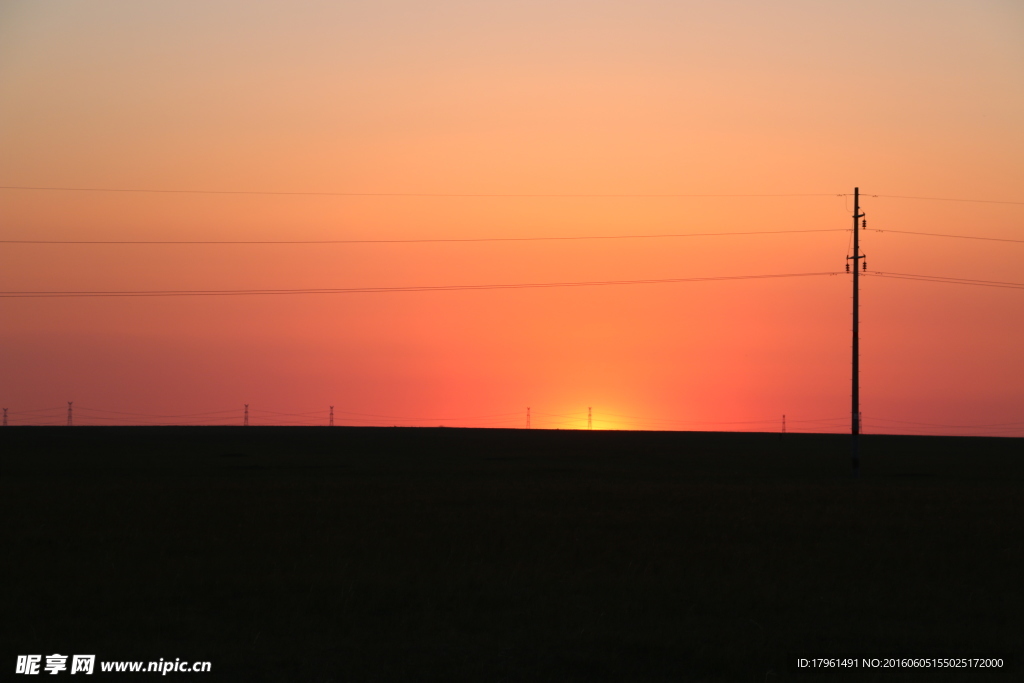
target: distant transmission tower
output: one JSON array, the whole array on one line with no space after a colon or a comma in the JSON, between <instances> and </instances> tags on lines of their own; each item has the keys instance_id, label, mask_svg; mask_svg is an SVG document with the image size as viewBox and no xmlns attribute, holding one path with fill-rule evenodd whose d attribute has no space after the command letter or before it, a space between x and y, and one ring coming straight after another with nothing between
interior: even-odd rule
<instances>
[{"instance_id":1,"label":"distant transmission tower","mask_svg":"<svg viewBox=\"0 0 1024 683\"><path fill-rule=\"evenodd\" d=\"M526 428L529 429L531 428L531 420L530 407L527 407L526 416ZM5 411L5 416L6 414L6 409L4 409Z\"/></svg>"},{"instance_id":2,"label":"distant transmission tower","mask_svg":"<svg viewBox=\"0 0 1024 683\"><path fill-rule=\"evenodd\" d=\"M588 430L592 430L592 408L588 406L588 419L587 428Z\"/></svg>"},{"instance_id":3,"label":"distant transmission tower","mask_svg":"<svg viewBox=\"0 0 1024 683\"><path fill-rule=\"evenodd\" d=\"M7 408L3 408L3 426L7 427L7 413L8 409Z\"/></svg>"},{"instance_id":4,"label":"distant transmission tower","mask_svg":"<svg viewBox=\"0 0 1024 683\"><path fill-rule=\"evenodd\" d=\"M330 406L329 422L329 426L334 426L334 405Z\"/></svg>"},{"instance_id":5,"label":"distant transmission tower","mask_svg":"<svg viewBox=\"0 0 1024 683\"><path fill-rule=\"evenodd\" d=\"M249 404L244 404L245 408L244 413L244 417L243 426L248 426L249 415L248 410Z\"/></svg>"},{"instance_id":6,"label":"distant transmission tower","mask_svg":"<svg viewBox=\"0 0 1024 683\"><path fill-rule=\"evenodd\" d=\"M67 426L72 426L73 422L72 417L72 403L70 400L68 403L67 422Z\"/></svg>"}]
</instances>

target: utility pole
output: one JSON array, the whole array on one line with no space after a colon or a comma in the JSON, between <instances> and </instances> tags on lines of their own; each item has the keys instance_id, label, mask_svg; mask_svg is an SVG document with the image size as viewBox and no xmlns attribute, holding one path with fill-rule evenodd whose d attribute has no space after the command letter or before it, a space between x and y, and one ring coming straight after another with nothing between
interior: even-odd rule
<instances>
[{"instance_id":1,"label":"utility pole","mask_svg":"<svg viewBox=\"0 0 1024 683\"><path fill-rule=\"evenodd\" d=\"M333 404L330 408L329 422L329 426L334 426L334 408Z\"/></svg>"},{"instance_id":2,"label":"utility pole","mask_svg":"<svg viewBox=\"0 0 1024 683\"><path fill-rule=\"evenodd\" d=\"M7 425L7 414L8 408L4 407L6 408L3 408L3 426L6 427Z\"/></svg>"},{"instance_id":3,"label":"utility pole","mask_svg":"<svg viewBox=\"0 0 1024 683\"><path fill-rule=\"evenodd\" d=\"M249 413L248 410L249 404L244 404L244 415L243 426L248 426Z\"/></svg>"},{"instance_id":4,"label":"utility pole","mask_svg":"<svg viewBox=\"0 0 1024 683\"><path fill-rule=\"evenodd\" d=\"M531 420L530 407L527 407L526 414L526 428L529 429L531 428Z\"/></svg>"},{"instance_id":5,"label":"utility pole","mask_svg":"<svg viewBox=\"0 0 1024 683\"><path fill-rule=\"evenodd\" d=\"M588 430L592 430L592 408L588 406L588 424L587 428Z\"/></svg>"},{"instance_id":6,"label":"utility pole","mask_svg":"<svg viewBox=\"0 0 1024 683\"><path fill-rule=\"evenodd\" d=\"M860 260L865 257L860 254L859 239L860 226L859 222L866 215L860 212L859 201L859 188L855 188L854 197L853 230L853 255L846 258L853 261L853 280L852 373L851 418L851 441L852 473L854 477L859 477L860 462L859 441L861 421L859 398L859 290Z\"/></svg>"},{"instance_id":7,"label":"utility pole","mask_svg":"<svg viewBox=\"0 0 1024 683\"><path fill-rule=\"evenodd\" d=\"M72 413L72 402L68 401L67 424L67 426L73 426Z\"/></svg>"},{"instance_id":8,"label":"utility pole","mask_svg":"<svg viewBox=\"0 0 1024 683\"><path fill-rule=\"evenodd\" d=\"M782 419L782 434L786 434L786 418L785 414L783 414Z\"/></svg>"}]
</instances>

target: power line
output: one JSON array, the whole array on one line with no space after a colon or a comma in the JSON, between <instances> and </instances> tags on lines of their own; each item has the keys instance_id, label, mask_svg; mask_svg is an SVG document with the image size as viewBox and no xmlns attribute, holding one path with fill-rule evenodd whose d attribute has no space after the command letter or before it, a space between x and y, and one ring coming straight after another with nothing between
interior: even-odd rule
<instances>
[{"instance_id":1,"label":"power line","mask_svg":"<svg viewBox=\"0 0 1024 683\"><path fill-rule=\"evenodd\" d=\"M370 197L444 197L461 198L466 197L501 198L651 198L720 197L724 198L741 197L831 197L844 195L833 193L774 193L718 194L659 193L461 193L345 192L285 191L251 191L176 189L102 188L88 187L28 186L0 186L0 190L53 191L76 192L169 194L236 195L307 196Z\"/></svg>"},{"instance_id":2,"label":"power line","mask_svg":"<svg viewBox=\"0 0 1024 683\"><path fill-rule=\"evenodd\" d=\"M132 424L149 424L158 425L162 424L171 425L187 424L198 425L207 423L226 424L233 425L237 424L238 414L239 411L235 411L235 416L230 416L199 418L192 418L187 422L132 422ZM81 424L83 420L88 421L107 421L124 423L129 421L134 418L127 418L123 416L114 416L92 415L81 416L76 414L77 423ZM156 419L162 416L143 416L138 419L145 417L149 419ZM26 419L35 419L31 415ZM41 416L44 417L54 417L52 416Z\"/></svg>"},{"instance_id":3,"label":"power line","mask_svg":"<svg viewBox=\"0 0 1024 683\"><path fill-rule=\"evenodd\" d=\"M185 296L233 296L256 295L315 294L343 294L421 292L576 287L648 284L659 284L735 280L773 279L830 275L839 275L839 272L817 272L813 273L799 273L662 279L542 283L530 283L478 285L338 288L223 290L162 290L140 291L47 291L25 292L0 292L0 298L62 298L107 297L162 297Z\"/></svg>"},{"instance_id":4,"label":"power line","mask_svg":"<svg viewBox=\"0 0 1024 683\"><path fill-rule=\"evenodd\" d=\"M368 421L392 420L403 421L478 421L511 420L516 414L510 413L490 416L446 417L410 417L388 416L372 416ZM319 411L313 414L307 413L284 413L272 411L249 411L253 418L270 420L283 418L292 418L302 420L316 420L318 424L326 414L330 420L335 411L332 406L329 411ZM362 418L352 418L339 415L339 419L354 420L362 420ZM345 415L359 415L342 411L336 411Z\"/></svg>"},{"instance_id":5,"label":"power line","mask_svg":"<svg viewBox=\"0 0 1024 683\"><path fill-rule=\"evenodd\" d=\"M1024 428L1024 422L999 423L979 424L958 425L934 423L928 423L896 420L881 418L869 418L874 421L925 426L933 426L953 428L968 428L991 427L1017 427Z\"/></svg>"},{"instance_id":6,"label":"power line","mask_svg":"<svg viewBox=\"0 0 1024 683\"><path fill-rule=\"evenodd\" d=\"M271 191L263 190L214 190L180 189L73 187L53 186L0 186L0 190L118 193L227 195L309 196L364 197L405 197L498 198L705 198L778 197L847 197L848 193L436 193L392 192ZM863 195L867 197L938 201L1024 205L1024 201L1019 201L875 194Z\"/></svg>"},{"instance_id":7,"label":"power line","mask_svg":"<svg viewBox=\"0 0 1024 683\"><path fill-rule=\"evenodd\" d=\"M46 408L41 408L18 410L19 414L30 413L55 413L66 409L62 406L56 406L58 407Z\"/></svg>"},{"instance_id":8,"label":"power line","mask_svg":"<svg viewBox=\"0 0 1024 683\"><path fill-rule=\"evenodd\" d=\"M223 414L237 414L238 410L216 411L204 412L185 414L161 415L142 413L115 411L85 407L79 407L80 411L103 413L107 414L124 415L147 417L173 418L178 417L200 417Z\"/></svg>"},{"instance_id":9,"label":"power line","mask_svg":"<svg viewBox=\"0 0 1024 683\"><path fill-rule=\"evenodd\" d=\"M906 199L919 200L942 201L958 202L1003 204L1012 205L1024 205L1024 201L989 200L981 199L950 198L938 197L904 196L871 194L872 195L864 195L874 198L883 198Z\"/></svg>"},{"instance_id":10,"label":"power line","mask_svg":"<svg viewBox=\"0 0 1024 683\"><path fill-rule=\"evenodd\" d=\"M886 230L876 229L873 232L886 233L895 233L922 236L928 236L953 238L991 241L1021 243L1024 243L1024 240L986 237L976 236L956 235L936 233L917 232L913 231L894 230L884 229Z\"/></svg>"},{"instance_id":11,"label":"power line","mask_svg":"<svg viewBox=\"0 0 1024 683\"><path fill-rule=\"evenodd\" d=\"M306 418L323 416L324 412L323 410L315 411L310 411L302 413L290 413L274 411L254 409L250 412L254 415L269 415Z\"/></svg>"},{"instance_id":12,"label":"power line","mask_svg":"<svg viewBox=\"0 0 1024 683\"><path fill-rule=\"evenodd\" d=\"M549 236L545 237L446 238L398 239L303 240L0 240L0 244L51 245L212 245L325 245L374 244L458 243L499 242L568 241L646 239L793 234L834 232L852 232L845 229L835 228L831 229L816 229L695 233L675 233L628 235ZM886 229L873 229L874 232L1015 243L1024 243L1022 239L1014 239Z\"/></svg>"},{"instance_id":13,"label":"power line","mask_svg":"<svg viewBox=\"0 0 1024 683\"><path fill-rule=\"evenodd\" d=\"M703 421L683 420L667 418L657 418L633 416L629 416L617 414L606 414L610 417L628 420L640 420L691 425L717 425L740 424L770 424L778 422L777 418L771 418L762 420L734 421ZM833 422L848 419L845 416L841 417L794 420L790 418L789 422L794 423L819 422ZM566 415L544 414L559 417L573 417Z\"/></svg>"},{"instance_id":14,"label":"power line","mask_svg":"<svg viewBox=\"0 0 1024 683\"><path fill-rule=\"evenodd\" d=\"M822 229L697 233L687 233L628 235L568 236L528 237L464 238L388 239L368 240L0 240L0 244L69 245L301 245L368 244L505 242L554 241L605 240L673 238L730 236L743 236L767 234L787 234L837 232L845 232L845 229Z\"/></svg>"},{"instance_id":15,"label":"power line","mask_svg":"<svg viewBox=\"0 0 1024 683\"><path fill-rule=\"evenodd\" d=\"M344 411L337 411L345 415L353 415L368 418L388 420L413 420L432 421L445 420L449 421L472 420L488 420L502 418L511 418L520 414L518 413L505 413L488 415L456 417L407 417L388 415L367 414Z\"/></svg>"},{"instance_id":16,"label":"power line","mask_svg":"<svg viewBox=\"0 0 1024 683\"><path fill-rule=\"evenodd\" d=\"M876 271L868 271L863 274L888 278L944 283L1018 289L1024 289L1024 283L1007 282L978 280L937 276L897 273L891 273Z\"/></svg>"}]
</instances>

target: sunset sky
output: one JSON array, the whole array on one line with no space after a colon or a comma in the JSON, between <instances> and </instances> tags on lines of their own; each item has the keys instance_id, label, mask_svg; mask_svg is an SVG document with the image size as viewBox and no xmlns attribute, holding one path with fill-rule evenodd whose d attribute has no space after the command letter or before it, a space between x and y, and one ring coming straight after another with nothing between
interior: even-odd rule
<instances>
[{"instance_id":1,"label":"sunset sky","mask_svg":"<svg viewBox=\"0 0 1024 683\"><path fill-rule=\"evenodd\" d=\"M366 2L0 2L0 186L0 240L373 240L609 236L809 230L824 232L561 241L250 245L0 244L0 290L7 292L344 288L577 282L834 272L838 275L753 280L468 291L137 298L0 298L0 400L13 424L61 423L72 400L77 424L238 423L248 402L252 424L326 424L328 406L335 406L335 423L522 427L530 405L533 427L582 428L592 406L595 429L778 430L785 413L790 431L843 431L849 428L851 280L846 273L854 186L860 186L869 228L860 234L869 270L1024 283L1024 6L1016 0L837 2L674 1ZM866 432L1024 435L1024 290L862 277L862 407ZM19 187L208 191L215 193L53 191ZM986 237L1015 242L909 235L885 230ZM992 204L896 197L998 200Z\"/></svg>"}]
</instances>

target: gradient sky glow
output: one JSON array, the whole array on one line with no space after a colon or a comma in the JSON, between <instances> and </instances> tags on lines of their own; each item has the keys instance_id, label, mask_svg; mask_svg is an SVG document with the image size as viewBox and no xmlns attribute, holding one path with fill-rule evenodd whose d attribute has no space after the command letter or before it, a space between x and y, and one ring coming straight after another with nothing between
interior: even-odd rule
<instances>
[{"instance_id":1,"label":"gradient sky glow","mask_svg":"<svg viewBox=\"0 0 1024 683\"><path fill-rule=\"evenodd\" d=\"M861 186L869 225L861 240L871 270L1024 282L1024 245L874 232L889 229L1024 240L1024 206L883 198L872 194L1024 201L1024 6L1015 1L821 2L178 2L0 2L0 186L449 194L824 194L812 197L361 197L0 191L0 240L160 240L391 239L603 235L850 228L852 187ZM590 405L598 428L774 429L785 413L791 430L840 431L849 427L850 283L846 274L832 277L577 288L303 296L91 299L0 299L0 399L13 423L61 421L60 407L74 399L77 423L175 421L99 411L165 415L235 411L181 421L239 422L243 402L253 409L252 423L323 423L333 403L338 424L522 426L529 405L535 427L584 427ZM850 233L821 233L635 240L413 244L164 246L0 244L0 290L123 290L405 286L674 278L844 270ZM870 278L862 279L862 407L867 432L1024 434L1024 291ZM895 423L1009 425L981 429Z\"/></svg>"}]
</instances>

